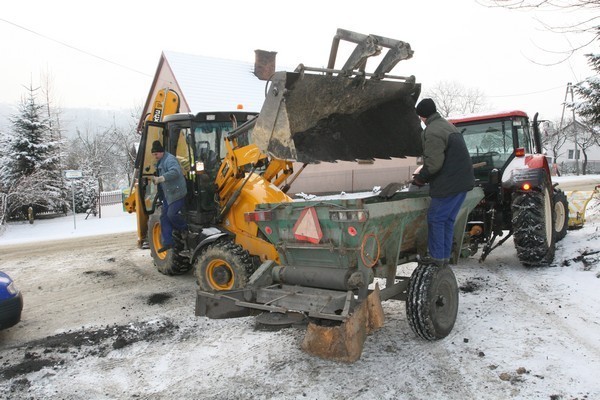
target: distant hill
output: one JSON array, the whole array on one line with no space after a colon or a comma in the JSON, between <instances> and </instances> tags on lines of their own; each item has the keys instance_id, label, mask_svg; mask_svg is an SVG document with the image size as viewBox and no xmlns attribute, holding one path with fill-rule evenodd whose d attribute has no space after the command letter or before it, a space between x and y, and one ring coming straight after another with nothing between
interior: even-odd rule
<instances>
[{"instance_id":1,"label":"distant hill","mask_svg":"<svg viewBox=\"0 0 600 400\"><path fill-rule=\"evenodd\" d=\"M117 109L112 110L104 109L76 108L63 108L63 112L61 120L64 132L66 137L71 138L75 137L77 128L84 133L87 129L91 132L98 132L115 125L123 129L130 128L134 128L137 124L139 116L132 117L133 110ZM0 131L5 131L11 128L9 118L18 112L16 104L0 103Z\"/></svg>"}]
</instances>

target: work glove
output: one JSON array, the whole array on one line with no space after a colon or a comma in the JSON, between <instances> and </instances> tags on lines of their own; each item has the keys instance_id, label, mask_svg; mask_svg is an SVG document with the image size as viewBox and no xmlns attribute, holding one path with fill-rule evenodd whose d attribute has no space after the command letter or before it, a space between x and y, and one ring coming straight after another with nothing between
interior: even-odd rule
<instances>
[{"instance_id":1,"label":"work glove","mask_svg":"<svg viewBox=\"0 0 600 400\"><path fill-rule=\"evenodd\" d=\"M164 176L157 176L159 177L153 176L152 179L153 183L156 185L165 181L165 180Z\"/></svg>"},{"instance_id":2,"label":"work glove","mask_svg":"<svg viewBox=\"0 0 600 400\"><path fill-rule=\"evenodd\" d=\"M414 176L413 181L411 183L416 186L421 187L425 185L426 183L417 176Z\"/></svg>"}]
</instances>

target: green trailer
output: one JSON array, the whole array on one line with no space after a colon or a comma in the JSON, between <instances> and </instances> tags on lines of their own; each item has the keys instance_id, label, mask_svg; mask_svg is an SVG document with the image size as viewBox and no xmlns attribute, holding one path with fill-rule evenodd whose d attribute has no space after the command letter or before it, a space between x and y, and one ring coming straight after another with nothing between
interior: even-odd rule
<instances>
[{"instance_id":1,"label":"green trailer","mask_svg":"<svg viewBox=\"0 0 600 400\"><path fill-rule=\"evenodd\" d=\"M281 261L279 265L271 261L264 262L250 278L246 287L240 290L211 293L198 291L195 314L212 318L240 317L264 312L273 317L292 313L307 316L310 322L302 347L307 351L325 358L347 361L359 359L366 334L384 324L380 300L400 300L406 302L407 319L414 332L423 339L436 340L447 336L454 326L458 308L458 285L450 266L440 267L422 261L427 248L427 211L430 200L427 191L395 191L385 190L380 193L342 195L276 204L260 204L246 218L257 223L263 236L276 246ZM468 247L466 229L468 215L484 196L481 188L474 188L467 196L457 217L451 263L457 263L462 250ZM416 261L418 265L410 277L397 275L397 265Z\"/></svg>"}]
</instances>

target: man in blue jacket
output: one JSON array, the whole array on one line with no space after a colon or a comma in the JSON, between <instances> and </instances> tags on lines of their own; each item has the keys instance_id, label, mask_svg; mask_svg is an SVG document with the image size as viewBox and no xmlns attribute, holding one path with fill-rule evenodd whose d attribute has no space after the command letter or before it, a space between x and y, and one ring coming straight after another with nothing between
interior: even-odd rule
<instances>
[{"instance_id":1,"label":"man in blue jacket","mask_svg":"<svg viewBox=\"0 0 600 400\"><path fill-rule=\"evenodd\" d=\"M431 201L428 211L428 248L431 261L440 266L448 264L451 254L455 219L466 196L467 192L473 188L475 182L471 158L462 135L456 127L440 116L432 99L425 98L416 106L416 112L426 126L422 134L423 146L423 165L420 171L415 177L413 183L419 187L429 182L429 193Z\"/></svg>"},{"instance_id":2,"label":"man in blue jacket","mask_svg":"<svg viewBox=\"0 0 600 400\"><path fill-rule=\"evenodd\" d=\"M183 206L187 192L185 177L178 161L175 156L165 151L160 141L157 140L152 143L151 153L157 161L156 169L157 167L158 176L151 177L153 181L158 187L159 197L162 201L162 210L160 218L163 247L157 250L160 253L166 251L174 247L173 229L183 233L187 232L187 225L180 212Z\"/></svg>"}]
</instances>

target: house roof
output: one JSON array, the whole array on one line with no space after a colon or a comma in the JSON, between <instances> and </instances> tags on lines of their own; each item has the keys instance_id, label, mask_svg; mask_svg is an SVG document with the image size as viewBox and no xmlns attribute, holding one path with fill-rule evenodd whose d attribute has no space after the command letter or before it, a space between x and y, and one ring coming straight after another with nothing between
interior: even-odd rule
<instances>
[{"instance_id":1,"label":"house roof","mask_svg":"<svg viewBox=\"0 0 600 400\"><path fill-rule=\"evenodd\" d=\"M180 95L193 113L204 111L226 111L235 110L239 104L243 105L243 110L259 112L264 101L266 82L258 79L253 73L254 63L188 54L170 51L163 51L163 57L165 62L171 70L181 91Z\"/></svg>"}]
</instances>

